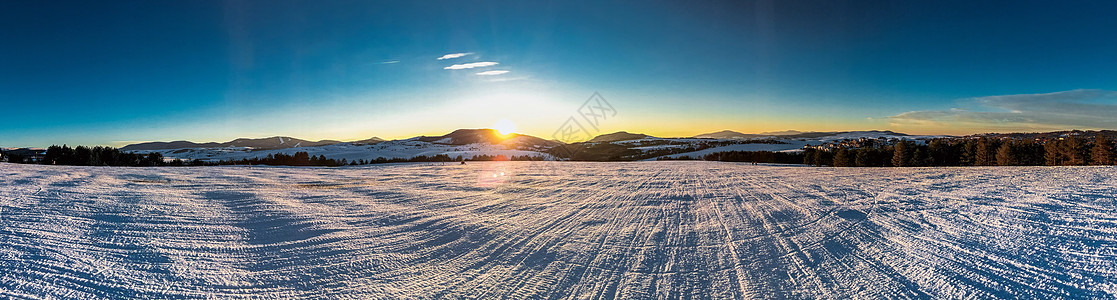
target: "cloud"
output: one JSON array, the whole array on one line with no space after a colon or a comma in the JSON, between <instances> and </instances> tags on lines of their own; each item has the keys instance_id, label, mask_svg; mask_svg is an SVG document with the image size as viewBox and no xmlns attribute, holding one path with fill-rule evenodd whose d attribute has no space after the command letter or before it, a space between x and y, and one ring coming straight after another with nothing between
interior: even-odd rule
<instances>
[{"instance_id":1,"label":"cloud","mask_svg":"<svg viewBox=\"0 0 1117 300\"><path fill-rule=\"evenodd\" d=\"M456 53L446 54L436 59L441 60L459 58L464 56L474 54L470 52L465 52L467 53Z\"/></svg>"},{"instance_id":2,"label":"cloud","mask_svg":"<svg viewBox=\"0 0 1117 300\"><path fill-rule=\"evenodd\" d=\"M393 64L401 62L398 60L390 60L392 61L387 61L377 62L374 64Z\"/></svg>"},{"instance_id":3,"label":"cloud","mask_svg":"<svg viewBox=\"0 0 1117 300\"><path fill-rule=\"evenodd\" d=\"M475 75L488 76L499 75L504 74L510 72L506 70L491 70L489 71L479 72Z\"/></svg>"},{"instance_id":4,"label":"cloud","mask_svg":"<svg viewBox=\"0 0 1117 300\"><path fill-rule=\"evenodd\" d=\"M448 70L467 69L481 67L486 67L496 65L500 63L494 62L475 62L473 63L460 64L456 64L443 68Z\"/></svg>"},{"instance_id":5,"label":"cloud","mask_svg":"<svg viewBox=\"0 0 1117 300\"><path fill-rule=\"evenodd\" d=\"M961 102L980 108L976 110L964 109L911 111L888 117L889 125L896 126L962 127L999 130L1014 130L1113 129L1117 127L1117 91L1081 89L1051 93L991 96L965 99Z\"/></svg>"}]
</instances>

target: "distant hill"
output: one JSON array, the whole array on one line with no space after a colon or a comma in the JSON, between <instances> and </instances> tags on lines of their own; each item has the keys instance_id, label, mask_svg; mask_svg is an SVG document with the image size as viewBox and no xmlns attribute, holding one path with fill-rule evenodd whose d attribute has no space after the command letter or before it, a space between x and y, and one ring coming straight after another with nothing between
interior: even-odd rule
<instances>
[{"instance_id":1,"label":"distant hill","mask_svg":"<svg viewBox=\"0 0 1117 300\"><path fill-rule=\"evenodd\" d=\"M756 134L746 134L734 131L728 130L723 130L723 131L701 134L694 136L694 138L700 138L723 139L739 139L754 138L759 136Z\"/></svg>"},{"instance_id":2,"label":"distant hill","mask_svg":"<svg viewBox=\"0 0 1117 300\"><path fill-rule=\"evenodd\" d=\"M358 144L374 144L387 141L378 137L371 137L371 138L363 140L353 141L349 143Z\"/></svg>"},{"instance_id":3,"label":"distant hill","mask_svg":"<svg viewBox=\"0 0 1117 300\"><path fill-rule=\"evenodd\" d=\"M764 132L759 134L759 135L770 136L782 136L793 135L801 134L805 133L800 131L794 130L786 130L784 131Z\"/></svg>"},{"instance_id":4,"label":"distant hill","mask_svg":"<svg viewBox=\"0 0 1117 300\"><path fill-rule=\"evenodd\" d=\"M213 142L205 143L198 143L187 141L174 141L172 142L148 142L128 145L121 148L122 151L153 150L155 150L189 148L212 148L221 147L220 143Z\"/></svg>"},{"instance_id":5,"label":"distant hill","mask_svg":"<svg viewBox=\"0 0 1117 300\"><path fill-rule=\"evenodd\" d=\"M177 149L239 147L245 147L260 150L266 150L283 149L299 147L314 147L340 144L344 142L333 140L312 141L282 136L255 139L241 138L222 143L211 142L205 143L198 143L187 141L161 142L148 142L128 145L121 148L122 151L147 151ZM504 145L516 148L528 148L551 147L562 144L555 141L550 141L528 135L518 134L502 135L494 129L460 129L441 136L423 136L407 139L447 145L463 145L477 143L484 143L496 145ZM367 139L349 142L355 145L368 145L381 143L386 141L378 137L372 137Z\"/></svg>"},{"instance_id":6,"label":"distant hill","mask_svg":"<svg viewBox=\"0 0 1117 300\"><path fill-rule=\"evenodd\" d=\"M1015 139L1053 139L1070 137L1074 136L1091 139L1099 135L1101 135L1111 139L1117 139L1117 131L1111 130L1104 130L1096 131L1092 130L1088 131L1076 130L1068 130L1066 131L1040 132L1026 133L988 133L971 135L970 137L1010 138Z\"/></svg>"},{"instance_id":7,"label":"distant hill","mask_svg":"<svg viewBox=\"0 0 1117 300\"><path fill-rule=\"evenodd\" d=\"M360 161L367 163L374 160L386 159L407 159L420 158L420 162L434 156L443 155L449 158L476 159L495 159L498 155L508 159L529 157L541 159L556 159L546 151L565 144L560 142L546 140L532 136L520 134L503 135L492 129L459 129L447 134L438 136L422 136L406 139L387 141L376 137L352 142L322 141L314 142L291 138L239 139L225 143L146 143L127 146L124 150L144 154L157 152L168 158L214 162L261 158L270 155L293 155L297 152L305 152L312 156L322 156L337 160ZM211 147L193 148L199 145L207 145ZM163 147L184 147L167 149ZM163 148L161 149L139 149L146 148Z\"/></svg>"},{"instance_id":8,"label":"distant hill","mask_svg":"<svg viewBox=\"0 0 1117 300\"><path fill-rule=\"evenodd\" d=\"M781 136L781 138L799 139L828 138L854 138L867 137L871 138L882 137L899 137L908 136L907 134L887 131L870 130L872 131L852 131L830 132L805 132L797 134Z\"/></svg>"},{"instance_id":9,"label":"distant hill","mask_svg":"<svg viewBox=\"0 0 1117 300\"><path fill-rule=\"evenodd\" d=\"M749 134L728 130L724 130L722 131L702 134L694 136L694 138L728 139L744 139L761 138L785 136L803 134L803 132L795 131L794 130L774 132L767 132L756 134Z\"/></svg>"},{"instance_id":10,"label":"distant hill","mask_svg":"<svg viewBox=\"0 0 1117 300\"><path fill-rule=\"evenodd\" d=\"M244 147L248 147L256 149L281 149L299 147L310 147L328 145L340 143L339 141L330 140L314 141L309 141L290 137L276 136L277 137L260 138L256 139L240 138L224 143L209 142L205 143L198 143L187 141L161 142L150 142L127 145L121 148L122 151L157 150L173 149L196 148Z\"/></svg>"},{"instance_id":11,"label":"distant hill","mask_svg":"<svg viewBox=\"0 0 1117 300\"><path fill-rule=\"evenodd\" d=\"M478 143L483 143L497 145L505 145L512 146L516 148L524 148L553 147L561 144L561 143L523 134L514 133L507 135L503 135L494 129L458 129L448 134L440 136L425 136L413 138L415 140L433 143L451 145L462 145Z\"/></svg>"},{"instance_id":12,"label":"distant hill","mask_svg":"<svg viewBox=\"0 0 1117 300\"><path fill-rule=\"evenodd\" d=\"M147 151L177 149L193 149L239 147L261 150L285 149L299 147L313 147L339 144L344 142L333 140L312 141L283 136L276 136L264 138L241 138L221 143L213 142L199 143L188 141L158 142L148 142L128 145L121 148L122 151ZM463 145L480 143L484 144L501 145L516 149L545 149L564 144L559 142L522 134L503 135L493 129L459 129L441 136L422 136L406 139L444 145ZM889 131L854 131L832 132L802 132L793 130L752 134L747 134L729 130L698 135L694 138L729 139L742 139L775 137L781 139L816 139L820 138L835 139L866 137L899 137L908 135ZM650 135L621 131L612 133L599 135L588 141L594 143L606 143L641 139L652 137ZM370 145L385 142L382 138L372 137L367 139L349 142L355 145Z\"/></svg>"},{"instance_id":13,"label":"distant hill","mask_svg":"<svg viewBox=\"0 0 1117 300\"><path fill-rule=\"evenodd\" d=\"M613 133L605 134L597 136L586 142L592 142L596 143L605 142L611 142L620 141L642 139L650 136L643 134L629 133L625 131L620 131Z\"/></svg>"},{"instance_id":14,"label":"distant hill","mask_svg":"<svg viewBox=\"0 0 1117 300\"><path fill-rule=\"evenodd\" d=\"M240 138L226 143L225 147L250 147L256 149L280 149L298 147L310 147L328 145L340 143L340 141L329 140L315 141L309 141L295 138L278 136L276 137L254 139Z\"/></svg>"},{"instance_id":15,"label":"distant hill","mask_svg":"<svg viewBox=\"0 0 1117 300\"><path fill-rule=\"evenodd\" d=\"M792 130L772 132L767 132L756 134L747 134L729 130L722 131L697 135L693 138L733 139L745 139L775 137L783 139L808 139L828 137L843 137L841 136L855 137L904 136L909 136L905 134L890 131L852 131L830 132L804 132Z\"/></svg>"}]
</instances>

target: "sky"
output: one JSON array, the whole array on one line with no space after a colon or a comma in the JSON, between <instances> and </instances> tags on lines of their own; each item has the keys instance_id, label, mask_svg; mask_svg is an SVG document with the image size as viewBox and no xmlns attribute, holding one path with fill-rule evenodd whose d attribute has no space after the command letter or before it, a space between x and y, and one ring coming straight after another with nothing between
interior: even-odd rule
<instances>
[{"instance_id":1,"label":"sky","mask_svg":"<svg viewBox=\"0 0 1117 300\"><path fill-rule=\"evenodd\" d=\"M582 124L592 135L624 130L660 136L687 136L724 130L752 133L775 131L891 130L913 134L956 134L1077 129L1117 129L1117 1L633 1L629 2L583 1L8 1L0 3L0 147L71 144L120 146L138 141L226 141L241 137L291 136L306 139L360 140L375 136L387 139L443 134L458 128L514 127L517 132L551 139L595 92L614 109L592 127Z\"/></svg>"}]
</instances>

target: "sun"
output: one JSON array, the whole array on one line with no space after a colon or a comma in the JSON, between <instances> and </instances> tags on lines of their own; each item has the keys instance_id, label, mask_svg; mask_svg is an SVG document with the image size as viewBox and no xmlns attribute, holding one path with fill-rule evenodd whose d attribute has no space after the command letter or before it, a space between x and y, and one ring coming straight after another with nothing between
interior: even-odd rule
<instances>
[{"instance_id":1,"label":"sun","mask_svg":"<svg viewBox=\"0 0 1117 300\"><path fill-rule=\"evenodd\" d=\"M511 134L516 133L516 128L515 124L511 121L507 119L501 119L493 125L493 129L497 130L500 134L506 136Z\"/></svg>"}]
</instances>

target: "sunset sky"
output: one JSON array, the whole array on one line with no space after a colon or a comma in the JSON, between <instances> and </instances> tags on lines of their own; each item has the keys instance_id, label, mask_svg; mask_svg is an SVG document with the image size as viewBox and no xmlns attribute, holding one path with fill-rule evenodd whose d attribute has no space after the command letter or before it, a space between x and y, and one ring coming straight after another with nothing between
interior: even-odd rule
<instances>
[{"instance_id":1,"label":"sunset sky","mask_svg":"<svg viewBox=\"0 0 1117 300\"><path fill-rule=\"evenodd\" d=\"M527 1L133 1L91 2L9 1L0 4L0 147L96 144L119 146L136 141L225 141L240 137L291 136L306 139L356 140L376 136L387 139L444 134L454 129L513 124L519 132L548 138L596 91L616 108L617 115L601 122L598 134L622 130L662 136L686 136L728 129L747 133L777 131L891 130L915 134L939 134L1117 128L1117 1L919 1L780 1L673 2Z\"/></svg>"}]
</instances>

